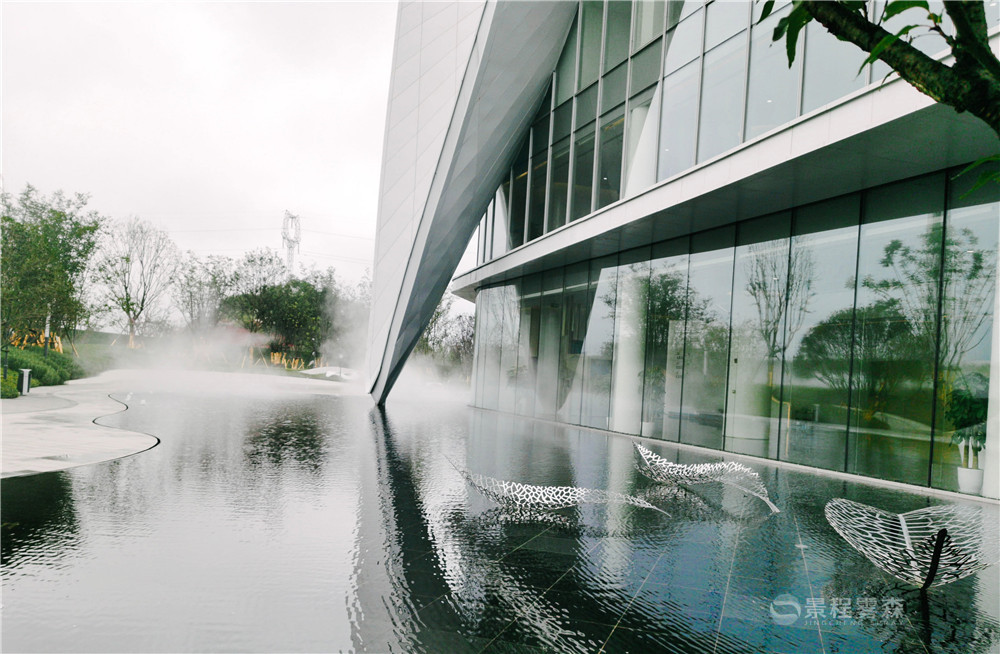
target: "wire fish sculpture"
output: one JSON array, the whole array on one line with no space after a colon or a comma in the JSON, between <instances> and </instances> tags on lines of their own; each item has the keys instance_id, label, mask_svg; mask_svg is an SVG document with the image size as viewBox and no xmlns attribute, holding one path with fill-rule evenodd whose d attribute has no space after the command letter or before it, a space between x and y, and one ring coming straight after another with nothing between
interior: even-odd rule
<instances>
[{"instance_id":1,"label":"wire fish sculpture","mask_svg":"<svg viewBox=\"0 0 1000 654\"><path fill-rule=\"evenodd\" d=\"M764 501L774 514L781 511L771 502L768 492L757 473L745 465L732 461L697 464L679 464L671 462L638 443L632 442L641 460L635 465L640 473L652 481L669 484L696 484L718 482L733 486Z\"/></svg>"},{"instance_id":2,"label":"wire fish sculpture","mask_svg":"<svg viewBox=\"0 0 1000 654\"><path fill-rule=\"evenodd\" d=\"M551 511L587 503L598 504L620 503L654 510L669 516L670 514L642 499L622 493L568 486L544 486L527 484L503 480L472 473L459 469L464 478L484 496L505 508L517 511L534 510Z\"/></svg>"},{"instance_id":3,"label":"wire fish sculpture","mask_svg":"<svg viewBox=\"0 0 1000 654\"><path fill-rule=\"evenodd\" d=\"M962 505L939 505L898 514L837 497L826 505L825 514L830 525L852 546L879 568L900 580L920 587L943 585L960 579L1000 562L1000 543L997 539L1000 523L996 515L988 515L982 507ZM947 530L936 567L932 565L938 532L942 529ZM933 570L934 574L930 582L926 583Z\"/></svg>"}]
</instances>

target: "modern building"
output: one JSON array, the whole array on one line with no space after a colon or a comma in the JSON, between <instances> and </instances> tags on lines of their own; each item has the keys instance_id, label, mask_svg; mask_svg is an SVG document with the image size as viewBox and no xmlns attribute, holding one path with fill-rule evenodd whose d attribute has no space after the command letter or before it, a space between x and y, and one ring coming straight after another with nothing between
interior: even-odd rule
<instances>
[{"instance_id":1,"label":"modern building","mask_svg":"<svg viewBox=\"0 0 1000 654\"><path fill-rule=\"evenodd\" d=\"M381 404L448 284L456 294L476 302L475 407L948 490L1000 497L1000 328L997 287L1000 192L995 185L971 190L979 172L958 175L969 163L1000 152L998 138L979 120L932 101L816 24L807 25L790 68L783 43L771 44L775 24L791 7L786 4L761 23L759 2L642 1L401 3L385 139L371 331L371 393ZM470 238L477 243L476 267L451 279ZM915 43L935 58L948 55L944 40L928 35ZM987 0L990 25L999 25L997 1Z\"/></svg>"}]
</instances>

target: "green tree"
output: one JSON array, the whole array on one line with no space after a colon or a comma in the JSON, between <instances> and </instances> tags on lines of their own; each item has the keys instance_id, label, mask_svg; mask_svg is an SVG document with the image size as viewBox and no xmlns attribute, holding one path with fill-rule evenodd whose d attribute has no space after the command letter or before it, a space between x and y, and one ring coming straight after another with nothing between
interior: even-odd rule
<instances>
[{"instance_id":1,"label":"green tree","mask_svg":"<svg viewBox=\"0 0 1000 654\"><path fill-rule=\"evenodd\" d=\"M863 404L857 408L867 420L883 409L901 382L918 375L921 363L915 351L910 324L895 300L884 300L855 310L850 308L837 311L811 328L803 338L794 364L798 375L814 376L830 388L835 389L845 396L851 391Z\"/></svg>"},{"instance_id":2,"label":"green tree","mask_svg":"<svg viewBox=\"0 0 1000 654\"><path fill-rule=\"evenodd\" d=\"M100 227L105 219L96 212L86 210L88 196L81 194L66 196L60 190L47 198L29 184L17 198L2 193L2 255L0 319L4 345L9 344L14 337L43 331L47 317L53 330L65 333L86 320L89 314L83 297L85 272L94 253Z\"/></svg>"},{"instance_id":3,"label":"green tree","mask_svg":"<svg viewBox=\"0 0 1000 654\"><path fill-rule=\"evenodd\" d=\"M319 286L306 280L291 279L282 284L264 287L260 293L260 318L262 330L272 335L271 351L283 352L310 362L320 353L323 342L333 334L333 324L327 309L330 294L337 291L329 285Z\"/></svg>"},{"instance_id":4,"label":"green tree","mask_svg":"<svg viewBox=\"0 0 1000 654\"><path fill-rule=\"evenodd\" d=\"M989 45L985 3L980 0L944 0L942 12L934 12L926 0L894 0L874 6L882 8L869 15L870 3L863 0L793 0L791 12L777 23L773 37L777 41L784 37L790 65L794 58L799 32L814 19L840 40L851 42L870 55L864 62L883 61L915 88L938 102L951 106L958 112L967 112L981 119L1000 137L1000 61ZM938 34L945 40L954 58L951 62L935 60L913 45L914 38L923 34ZM769 15L774 5L774 0L763 2L761 21ZM906 22L897 29L886 29L891 23ZM907 11L906 20L895 18Z\"/></svg>"},{"instance_id":5,"label":"green tree","mask_svg":"<svg viewBox=\"0 0 1000 654\"><path fill-rule=\"evenodd\" d=\"M987 334L982 328L992 317L991 308L996 288L997 254L995 250L979 247L978 237L969 229L949 229L946 234L942 224L937 223L928 227L915 245L908 245L896 238L885 246L880 264L895 273L887 279L876 280L870 276L861 281L863 286L872 290L887 302L895 302L906 319L920 351L932 353L937 349L942 373L956 369L963 355L977 345ZM939 286L943 281L943 298Z\"/></svg>"},{"instance_id":6,"label":"green tree","mask_svg":"<svg viewBox=\"0 0 1000 654\"><path fill-rule=\"evenodd\" d=\"M263 324L264 301L263 290L267 287L282 284L288 273L282 258L274 251L266 247L248 253L237 263L232 282L233 293L223 301L223 311L229 317L235 320L250 332L262 332Z\"/></svg>"}]
</instances>

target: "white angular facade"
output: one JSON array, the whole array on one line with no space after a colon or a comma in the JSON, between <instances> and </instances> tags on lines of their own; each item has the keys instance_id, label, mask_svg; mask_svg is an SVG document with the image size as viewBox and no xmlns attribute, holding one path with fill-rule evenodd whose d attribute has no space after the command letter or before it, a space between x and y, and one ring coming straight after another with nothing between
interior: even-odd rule
<instances>
[{"instance_id":1,"label":"white angular facade","mask_svg":"<svg viewBox=\"0 0 1000 654\"><path fill-rule=\"evenodd\" d=\"M992 496L1000 495L996 291L1000 199L992 188L969 193L970 178L955 176L967 163L1000 150L995 135L979 121L934 103L888 73L881 63L858 70L864 55L812 24L803 35L793 67L770 37L787 4L760 25L752 2L595 1L401 4L383 168L370 354L373 397L381 404L437 304L471 236L477 236L477 266L454 281L454 291L478 304L474 404L478 407L853 473ZM925 37L918 44L932 55L943 56L944 42ZM981 470L979 490L972 489L959 468Z\"/></svg>"}]
</instances>

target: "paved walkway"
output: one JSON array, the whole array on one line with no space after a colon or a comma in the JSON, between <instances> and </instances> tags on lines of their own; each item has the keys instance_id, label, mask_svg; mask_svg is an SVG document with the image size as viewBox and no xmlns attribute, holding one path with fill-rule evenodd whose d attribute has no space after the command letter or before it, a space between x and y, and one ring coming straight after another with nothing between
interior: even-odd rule
<instances>
[{"instance_id":1,"label":"paved walkway","mask_svg":"<svg viewBox=\"0 0 1000 654\"><path fill-rule=\"evenodd\" d=\"M20 398L0 400L3 427L0 436L0 476L7 477L53 471L128 456L155 446L159 440L151 435L95 424L95 419L125 410L125 405L110 398L110 394L123 397L132 392L183 390L187 392L200 388L206 392L222 392L236 384L258 387L269 394L284 392L319 394L345 394L361 392L361 387L319 380L263 375L196 371L152 370L115 370L90 378L71 381L62 386L36 387Z\"/></svg>"}]
</instances>

